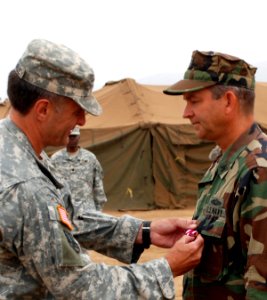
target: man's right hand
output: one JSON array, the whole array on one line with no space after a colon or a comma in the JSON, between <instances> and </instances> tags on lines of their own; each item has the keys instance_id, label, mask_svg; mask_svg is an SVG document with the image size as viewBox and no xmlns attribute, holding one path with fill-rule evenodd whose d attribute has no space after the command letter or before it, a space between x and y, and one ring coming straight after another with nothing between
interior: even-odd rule
<instances>
[{"instance_id":1,"label":"man's right hand","mask_svg":"<svg viewBox=\"0 0 267 300\"><path fill-rule=\"evenodd\" d=\"M188 271L196 266L200 261L204 244L204 240L199 233L197 237L193 237L185 235L174 244L174 245L165 256L169 264L172 271L174 277L182 275Z\"/></svg>"}]
</instances>

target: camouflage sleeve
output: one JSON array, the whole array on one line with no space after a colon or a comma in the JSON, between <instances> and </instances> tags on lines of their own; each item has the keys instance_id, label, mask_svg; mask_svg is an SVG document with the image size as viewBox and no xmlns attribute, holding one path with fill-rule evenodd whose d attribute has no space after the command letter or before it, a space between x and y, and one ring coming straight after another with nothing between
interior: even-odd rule
<instances>
[{"instance_id":1,"label":"camouflage sleeve","mask_svg":"<svg viewBox=\"0 0 267 300\"><path fill-rule=\"evenodd\" d=\"M66 219L59 214L57 196L48 186L38 189L40 182L36 179L29 183L20 184L11 192L7 195L7 204L5 208L4 221L2 218L3 237L5 249L17 257L17 263L21 265L21 277L24 277L24 281L29 281L28 290L29 295L32 288L44 291L46 288L56 299L130 299L174 299L174 285L170 269L165 259L158 259L141 265L133 264L126 266L108 266L104 264L96 264L91 261L87 253L83 252L79 244L66 225ZM111 221L106 220L106 228L110 226ZM115 238L115 234L110 237Z\"/></svg>"},{"instance_id":2,"label":"camouflage sleeve","mask_svg":"<svg viewBox=\"0 0 267 300\"><path fill-rule=\"evenodd\" d=\"M247 265L245 275L247 294L247 299L267 299L267 236L265 228L267 228L267 168L261 167L253 170L253 174L248 194L247 201L244 201L241 207L241 212L240 223L242 235L241 236L241 241L244 253L247 253Z\"/></svg>"},{"instance_id":3,"label":"camouflage sleeve","mask_svg":"<svg viewBox=\"0 0 267 300\"><path fill-rule=\"evenodd\" d=\"M134 242L142 222L141 220L126 215L119 218L95 211L91 211L90 213L82 216L84 220L79 220L78 222L79 233L74 233L75 238L87 249L93 249L101 253L119 260L125 263L130 263L132 259Z\"/></svg>"},{"instance_id":4,"label":"camouflage sleeve","mask_svg":"<svg viewBox=\"0 0 267 300\"><path fill-rule=\"evenodd\" d=\"M95 163L95 168L94 173L95 171L94 178L93 191L96 210L102 211L104 205L107 201L106 195L104 190L103 179L103 171L102 167L99 162L96 158Z\"/></svg>"}]
</instances>

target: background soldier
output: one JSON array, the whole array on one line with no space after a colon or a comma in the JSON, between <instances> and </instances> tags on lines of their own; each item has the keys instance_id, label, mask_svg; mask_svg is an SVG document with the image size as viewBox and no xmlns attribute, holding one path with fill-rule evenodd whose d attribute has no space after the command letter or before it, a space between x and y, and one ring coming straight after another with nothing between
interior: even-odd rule
<instances>
[{"instance_id":1,"label":"background soldier","mask_svg":"<svg viewBox=\"0 0 267 300\"><path fill-rule=\"evenodd\" d=\"M71 197L74 208L74 218L76 219L83 214L85 214L89 210L96 210L101 211L107 199L104 191L103 180L103 171L101 166L95 155L90 151L84 149L79 146L80 134L80 129L77 125L71 132L69 136L69 141L66 147L54 153L51 158L56 170L68 183L71 193Z\"/></svg>"}]
</instances>

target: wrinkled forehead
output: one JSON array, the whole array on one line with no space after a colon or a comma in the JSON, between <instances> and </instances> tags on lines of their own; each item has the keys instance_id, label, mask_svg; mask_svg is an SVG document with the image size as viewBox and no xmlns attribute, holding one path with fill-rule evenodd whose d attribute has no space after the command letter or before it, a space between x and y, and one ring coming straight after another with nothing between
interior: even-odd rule
<instances>
[{"instance_id":1,"label":"wrinkled forehead","mask_svg":"<svg viewBox=\"0 0 267 300\"><path fill-rule=\"evenodd\" d=\"M196 91L188 92L187 92L183 94L183 99L187 101L191 101L190 100L199 98L203 96L203 95L207 95L207 92L211 91L210 90L210 88L206 88L204 89Z\"/></svg>"}]
</instances>

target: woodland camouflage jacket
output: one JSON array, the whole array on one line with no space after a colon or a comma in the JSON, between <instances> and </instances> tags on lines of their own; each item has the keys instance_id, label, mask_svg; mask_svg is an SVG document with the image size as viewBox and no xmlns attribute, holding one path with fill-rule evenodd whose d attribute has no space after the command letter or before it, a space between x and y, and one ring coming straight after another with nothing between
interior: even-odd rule
<instances>
[{"instance_id":1,"label":"woodland camouflage jacket","mask_svg":"<svg viewBox=\"0 0 267 300\"><path fill-rule=\"evenodd\" d=\"M187 274L184 279L184 299L190 300L195 299L267 299L267 236L266 232L267 226L267 137L255 123L249 131L244 134L222 155L217 158L206 173L199 184L199 196L194 216L199 222L199 231L205 239L204 251L201 262L197 268Z\"/></svg>"}]
</instances>

